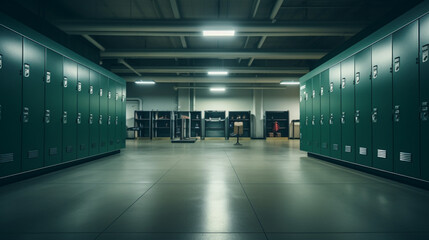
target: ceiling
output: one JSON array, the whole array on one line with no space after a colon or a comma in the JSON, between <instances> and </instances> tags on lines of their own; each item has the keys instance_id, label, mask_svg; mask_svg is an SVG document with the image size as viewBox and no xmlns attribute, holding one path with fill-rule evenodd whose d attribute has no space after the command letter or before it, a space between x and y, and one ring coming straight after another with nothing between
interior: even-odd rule
<instances>
[{"instance_id":1,"label":"ceiling","mask_svg":"<svg viewBox=\"0 0 429 240\"><path fill-rule=\"evenodd\" d=\"M78 35L95 45L100 50L100 63L106 68L130 81L138 79L152 79L158 82L208 82L255 83L277 83L281 80L295 80L319 64L327 53L346 47L374 30L420 1L410 0L406 2L397 0L120 0L52 0L48 1L36 0L19 0L20 4L70 35ZM235 37L202 37L203 29L233 29L237 32ZM229 73L228 77L209 77L206 72L211 69L227 69Z\"/></svg>"}]
</instances>

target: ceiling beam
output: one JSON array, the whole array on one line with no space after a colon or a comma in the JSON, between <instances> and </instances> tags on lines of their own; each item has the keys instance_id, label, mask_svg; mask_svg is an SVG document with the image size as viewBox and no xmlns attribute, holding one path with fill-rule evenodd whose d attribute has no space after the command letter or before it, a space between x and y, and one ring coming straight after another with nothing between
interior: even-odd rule
<instances>
[{"instance_id":1,"label":"ceiling beam","mask_svg":"<svg viewBox=\"0 0 429 240\"><path fill-rule=\"evenodd\" d=\"M170 0L170 4L172 9L173 15L175 19L180 19L181 17L180 12L178 7L177 2L176 0ZM179 36L181 43L183 48L187 48L187 43L185 37L186 36Z\"/></svg>"},{"instance_id":2,"label":"ceiling beam","mask_svg":"<svg viewBox=\"0 0 429 240\"><path fill-rule=\"evenodd\" d=\"M275 68L271 67L250 67L252 68L244 67L223 67L230 73L238 73L261 74L305 74L309 72L309 68L301 67L297 67L293 68L289 67L279 67ZM174 73L207 73L208 70L213 69L213 67L172 67L168 66L162 67L150 67L146 66L144 67L135 67L134 70L139 73L143 74L156 73L165 73L169 74ZM134 71L130 69L122 68L112 68L111 71L115 73L121 74L134 73Z\"/></svg>"},{"instance_id":3,"label":"ceiling beam","mask_svg":"<svg viewBox=\"0 0 429 240\"><path fill-rule=\"evenodd\" d=\"M280 83L280 81L299 81L299 77L256 77L252 78L238 77L186 77L174 76L170 77L160 76L145 76L144 79L152 80L158 83ZM122 77L128 82L134 82L143 79L140 77Z\"/></svg>"},{"instance_id":4,"label":"ceiling beam","mask_svg":"<svg viewBox=\"0 0 429 240\"><path fill-rule=\"evenodd\" d=\"M263 36L260 40L257 46L258 49L260 49L263 45L266 39L266 36ZM249 68L251 66L254 60L254 57L253 57L249 60L248 64Z\"/></svg>"},{"instance_id":5,"label":"ceiling beam","mask_svg":"<svg viewBox=\"0 0 429 240\"><path fill-rule=\"evenodd\" d=\"M143 76L131 66L123 59L121 57L119 60L118 58L118 63L122 64L127 67L127 68L138 76Z\"/></svg>"},{"instance_id":6,"label":"ceiling beam","mask_svg":"<svg viewBox=\"0 0 429 240\"><path fill-rule=\"evenodd\" d=\"M275 19L284 1L285 0L277 0L271 12L270 16L270 20L272 20L273 24L276 20Z\"/></svg>"},{"instance_id":7,"label":"ceiling beam","mask_svg":"<svg viewBox=\"0 0 429 240\"><path fill-rule=\"evenodd\" d=\"M182 51L175 49L168 49L166 50L148 50L144 51L138 50L114 51L106 51L100 53L100 57L105 59L120 58L196 58L219 59L255 58L256 59L278 59L283 60L288 59L301 60L305 59L312 60L317 60L323 57L328 51L324 50L304 51L298 51L294 50L290 51L283 51L279 50L275 51L248 51L240 49L240 50L221 51L215 50L200 50Z\"/></svg>"},{"instance_id":8,"label":"ceiling beam","mask_svg":"<svg viewBox=\"0 0 429 240\"><path fill-rule=\"evenodd\" d=\"M58 27L67 33L73 35L81 35L85 34L90 35L121 36L178 36L201 37L203 29L220 29L224 26L233 26L237 36L347 36L354 35L363 28L362 24L339 22L310 22L304 23L300 22L294 23L286 23L278 22L274 23L263 21L229 22L215 21L202 22L188 21L165 21L147 21L143 22L115 21L110 22L104 21L72 21L57 23Z\"/></svg>"},{"instance_id":9,"label":"ceiling beam","mask_svg":"<svg viewBox=\"0 0 429 240\"><path fill-rule=\"evenodd\" d=\"M90 36L86 34L83 34L82 37L83 37L92 44L96 47L101 51L105 51L106 50L103 46Z\"/></svg>"}]
</instances>

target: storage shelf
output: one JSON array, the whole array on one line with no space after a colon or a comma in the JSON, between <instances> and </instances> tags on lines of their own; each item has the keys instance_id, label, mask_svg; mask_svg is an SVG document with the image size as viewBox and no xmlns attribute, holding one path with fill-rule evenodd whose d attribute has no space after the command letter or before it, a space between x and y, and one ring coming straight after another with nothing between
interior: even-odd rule
<instances>
[{"instance_id":1,"label":"storage shelf","mask_svg":"<svg viewBox=\"0 0 429 240\"><path fill-rule=\"evenodd\" d=\"M218 128L210 128L206 127L206 130L223 130L226 128L220 128L222 127Z\"/></svg>"},{"instance_id":2,"label":"storage shelf","mask_svg":"<svg viewBox=\"0 0 429 240\"><path fill-rule=\"evenodd\" d=\"M169 121L172 119L154 119L154 121Z\"/></svg>"}]
</instances>

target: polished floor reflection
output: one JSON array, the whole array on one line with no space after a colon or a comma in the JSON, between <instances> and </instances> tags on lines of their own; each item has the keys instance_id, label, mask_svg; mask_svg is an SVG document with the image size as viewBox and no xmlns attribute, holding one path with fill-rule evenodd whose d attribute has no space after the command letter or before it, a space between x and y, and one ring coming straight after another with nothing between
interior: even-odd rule
<instances>
[{"instance_id":1,"label":"polished floor reflection","mask_svg":"<svg viewBox=\"0 0 429 240\"><path fill-rule=\"evenodd\" d=\"M308 157L298 149L299 141L266 141L260 140L244 141L242 146L234 146L234 141L205 140L190 144L172 144L167 141L129 141L126 149L119 154L39 177L0 187L0 239L102 239L174 239L209 240L318 239L429 239L429 192Z\"/></svg>"}]
</instances>

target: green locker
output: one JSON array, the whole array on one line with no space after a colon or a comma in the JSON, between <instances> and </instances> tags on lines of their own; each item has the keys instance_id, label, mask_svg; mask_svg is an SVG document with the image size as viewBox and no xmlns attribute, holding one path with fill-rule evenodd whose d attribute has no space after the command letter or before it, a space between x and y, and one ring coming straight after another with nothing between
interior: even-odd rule
<instances>
[{"instance_id":1,"label":"green locker","mask_svg":"<svg viewBox=\"0 0 429 240\"><path fill-rule=\"evenodd\" d=\"M100 126L98 122L99 117L100 113L100 105L99 88L100 90L99 84L100 74L92 70L90 72L90 83L89 92L90 104L89 124L89 136L90 134L89 141L89 155L96 155L99 153L100 131Z\"/></svg>"},{"instance_id":2,"label":"green locker","mask_svg":"<svg viewBox=\"0 0 429 240\"><path fill-rule=\"evenodd\" d=\"M122 134L122 87L119 83L116 83L116 90L115 101L116 105L115 123L116 132L115 136L116 138L115 142L116 146L116 149L120 149L122 144L121 140L123 135Z\"/></svg>"},{"instance_id":3,"label":"green locker","mask_svg":"<svg viewBox=\"0 0 429 240\"><path fill-rule=\"evenodd\" d=\"M306 115L305 122L306 132L305 130L306 137L305 135L306 143L306 151L311 152L313 152L313 145L312 141L313 135L313 128L312 124L313 112L313 99L312 94L313 88L312 84L312 79L310 79L306 81Z\"/></svg>"},{"instance_id":4,"label":"green locker","mask_svg":"<svg viewBox=\"0 0 429 240\"><path fill-rule=\"evenodd\" d=\"M321 98L320 93L320 75L318 75L312 78L313 86L312 94L313 100L313 114L312 118L313 134L312 145L313 143L313 152L319 154L320 154L320 142L321 138L320 129L321 131L320 124L320 106L321 108L320 101Z\"/></svg>"},{"instance_id":5,"label":"green locker","mask_svg":"<svg viewBox=\"0 0 429 240\"><path fill-rule=\"evenodd\" d=\"M429 37L429 31L426 30L429 29L429 15L426 15L420 19L420 60L419 58L420 66L420 131L420 145L421 173L421 178L429 181L429 149L427 145L429 142L429 112L428 108L429 98Z\"/></svg>"},{"instance_id":6,"label":"green locker","mask_svg":"<svg viewBox=\"0 0 429 240\"><path fill-rule=\"evenodd\" d=\"M44 156L43 152L44 148L44 90L45 48L42 46L28 39L24 38L23 47L22 90L23 97L22 118L22 171L26 171L38 168L43 167L44 163Z\"/></svg>"},{"instance_id":7,"label":"green locker","mask_svg":"<svg viewBox=\"0 0 429 240\"><path fill-rule=\"evenodd\" d=\"M122 89L122 100L121 98L122 104L122 113L121 117L122 125L122 133L121 148L125 148L126 146L127 131L126 130L126 84L123 84Z\"/></svg>"},{"instance_id":8,"label":"green locker","mask_svg":"<svg viewBox=\"0 0 429 240\"><path fill-rule=\"evenodd\" d=\"M419 69L418 65L419 53L418 21L414 21L408 25L393 34L393 99L393 110L394 114L393 118L394 152L394 172L414 177L420 177L419 123Z\"/></svg>"},{"instance_id":9,"label":"green locker","mask_svg":"<svg viewBox=\"0 0 429 240\"><path fill-rule=\"evenodd\" d=\"M321 139L320 150L320 154L327 156L330 156L330 141L329 134L330 136L329 119L330 108L329 83L329 70L325 70L325 71L321 73L321 79L320 96L321 100L320 107L321 105L320 112L320 131Z\"/></svg>"},{"instance_id":10,"label":"green locker","mask_svg":"<svg viewBox=\"0 0 429 240\"><path fill-rule=\"evenodd\" d=\"M63 82L63 111L62 115L63 131L62 141L63 147L63 161L65 162L75 160L77 156L76 148L77 138L77 63L67 58L63 58L63 75L64 73Z\"/></svg>"},{"instance_id":11,"label":"green locker","mask_svg":"<svg viewBox=\"0 0 429 240\"><path fill-rule=\"evenodd\" d=\"M63 68L63 57L51 50L47 49L46 52L45 79L45 114L44 118L45 126L45 145L44 149L45 159L45 166L57 164L62 162L62 106Z\"/></svg>"},{"instance_id":12,"label":"green locker","mask_svg":"<svg viewBox=\"0 0 429 240\"><path fill-rule=\"evenodd\" d=\"M353 56L341 62L341 114L342 136L342 159L351 162L355 162L355 122L354 116L355 112L354 85L354 58Z\"/></svg>"},{"instance_id":13,"label":"green locker","mask_svg":"<svg viewBox=\"0 0 429 240\"><path fill-rule=\"evenodd\" d=\"M108 100L109 102L108 95L108 87L109 85L108 78L103 75L100 75L99 81L99 85L100 89L99 88L100 106L100 115L98 118L99 129L100 135L100 144L99 151L100 153L104 153L108 151L108 135L109 137L108 130Z\"/></svg>"},{"instance_id":14,"label":"green locker","mask_svg":"<svg viewBox=\"0 0 429 240\"><path fill-rule=\"evenodd\" d=\"M306 142L306 131L307 127L305 126L306 118L306 84L301 82L300 87L300 150L305 151L307 151Z\"/></svg>"},{"instance_id":15,"label":"green locker","mask_svg":"<svg viewBox=\"0 0 429 240\"><path fill-rule=\"evenodd\" d=\"M116 91L116 85L114 80L110 79L108 81L109 86L108 89L108 117L107 121L108 129L108 151L112 151L116 149L116 143L115 145L116 135L116 127L115 123L116 109L115 95Z\"/></svg>"},{"instance_id":16,"label":"green locker","mask_svg":"<svg viewBox=\"0 0 429 240\"><path fill-rule=\"evenodd\" d=\"M392 63L392 37L388 36L373 45L371 53L372 57L372 112L371 112L372 128L373 158L372 156L373 167L389 171L393 171L393 144L392 105L392 75L391 71Z\"/></svg>"},{"instance_id":17,"label":"green locker","mask_svg":"<svg viewBox=\"0 0 429 240\"><path fill-rule=\"evenodd\" d=\"M356 106L355 115L356 139L355 151L356 157L356 163L368 166L372 166L372 133L371 126L372 128L371 119L371 49L368 48L355 55L355 108Z\"/></svg>"},{"instance_id":18,"label":"green locker","mask_svg":"<svg viewBox=\"0 0 429 240\"><path fill-rule=\"evenodd\" d=\"M90 133L89 124L89 111L90 97L89 93L90 89L90 74L89 69L81 65L78 65L77 91L78 104L77 109L77 145L76 143L77 151L77 158L83 158L89 156L89 131Z\"/></svg>"},{"instance_id":19,"label":"green locker","mask_svg":"<svg viewBox=\"0 0 429 240\"><path fill-rule=\"evenodd\" d=\"M331 157L338 159L341 159L341 151L342 147L341 142L341 125L340 121L341 113L341 90L340 86L341 76L341 70L340 65L335 65L329 69L329 94L330 114L329 118L330 132L330 149Z\"/></svg>"},{"instance_id":20,"label":"green locker","mask_svg":"<svg viewBox=\"0 0 429 240\"><path fill-rule=\"evenodd\" d=\"M22 87L22 77L20 73L22 69L22 37L0 26L0 112L0 177L18 173L21 169L21 133Z\"/></svg>"}]
</instances>

